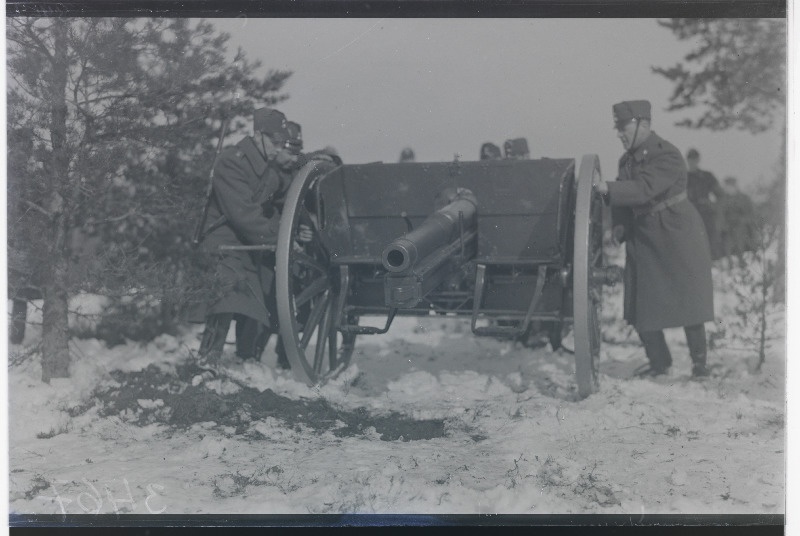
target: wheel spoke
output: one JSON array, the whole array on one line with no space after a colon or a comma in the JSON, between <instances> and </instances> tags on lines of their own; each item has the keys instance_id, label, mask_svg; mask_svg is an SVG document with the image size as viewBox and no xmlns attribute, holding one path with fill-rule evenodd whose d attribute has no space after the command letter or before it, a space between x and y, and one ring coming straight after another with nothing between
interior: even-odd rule
<instances>
[{"instance_id":1,"label":"wheel spoke","mask_svg":"<svg viewBox=\"0 0 800 536\"><path fill-rule=\"evenodd\" d=\"M313 281L299 294L295 297L295 307L299 308L316 296L328 290L331 286L327 276L322 276Z\"/></svg>"},{"instance_id":2,"label":"wheel spoke","mask_svg":"<svg viewBox=\"0 0 800 536\"><path fill-rule=\"evenodd\" d=\"M331 370L335 369L338 363L337 346L338 332L332 325L330 330L329 328L328 344L329 366Z\"/></svg>"},{"instance_id":3,"label":"wheel spoke","mask_svg":"<svg viewBox=\"0 0 800 536\"><path fill-rule=\"evenodd\" d=\"M599 249L594 252L589 264L591 268L592 267L598 266L598 262L602 259L602 253L603 255L602 249Z\"/></svg>"},{"instance_id":4,"label":"wheel spoke","mask_svg":"<svg viewBox=\"0 0 800 536\"><path fill-rule=\"evenodd\" d=\"M322 241L319 233L317 232L318 226L316 215L312 215L303 204L299 208L300 217L303 222L304 223L311 226L314 231L312 237L311 243L315 245L317 250L322 252L327 253L327 249Z\"/></svg>"},{"instance_id":5,"label":"wheel spoke","mask_svg":"<svg viewBox=\"0 0 800 536\"><path fill-rule=\"evenodd\" d=\"M315 304L303 329L303 334L300 341L300 345L304 350L307 346L313 333L318 326L319 323L328 306L328 297L327 295Z\"/></svg>"},{"instance_id":6,"label":"wheel spoke","mask_svg":"<svg viewBox=\"0 0 800 536\"><path fill-rule=\"evenodd\" d=\"M314 221L315 217L309 212L304 203L301 203L298 208L299 222L308 225L316 226Z\"/></svg>"},{"instance_id":7,"label":"wheel spoke","mask_svg":"<svg viewBox=\"0 0 800 536\"><path fill-rule=\"evenodd\" d=\"M590 307L595 307L597 303L600 303L602 298L601 291L598 287L593 287L589 290L591 301Z\"/></svg>"},{"instance_id":8,"label":"wheel spoke","mask_svg":"<svg viewBox=\"0 0 800 536\"><path fill-rule=\"evenodd\" d=\"M327 270L325 266L324 266L314 258L303 252L298 251L294 251L292 255L292 261L295 263L300 264L304 266L312 268L322 273L326 273Z\"/></svg>"},{"instance_id":9,"label":"wheel spoke","mask_svg":"<svg viewBox=\"0 0 800 536\"><path fill-rule=\"evenodd\" d=\"M328 335L330 330L331 316L330 299L326 299L326 309L321 323L317 331L317 344L315 349L314 364L313 368L316 374L320 374L321 372L328 340Z\"/></svg>"}]
</instances>

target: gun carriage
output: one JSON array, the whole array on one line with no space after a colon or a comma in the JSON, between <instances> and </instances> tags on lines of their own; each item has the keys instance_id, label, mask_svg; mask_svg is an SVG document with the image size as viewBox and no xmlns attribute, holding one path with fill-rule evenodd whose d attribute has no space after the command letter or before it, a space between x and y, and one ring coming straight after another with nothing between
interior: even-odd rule
<instances>
[{"instance_id":1,"label":"gun carriage","mask_svg":"<svg viewBox=\"0 0 800 536\"><path fill-rule=\"evenodd\" d=\"M580 397L596 391L600 343L599 312L602 285L618 281L619 269L605 264L602 246L605 207L592 188L601 175L597 156L583 156L577 175L573 159L499 160L476 162L337 165L313 160L300 170L286 195L276 253L277 301L280 330L291 366L298 379L314 384L348 366L357 337L387 333L396 315L455 315L468 318L475 336L519 337L533 329L547 334L554 349L560 346L564 326L573 325L576 380ZM300 246L294 241L301 223L314 230L312 241ZM380 317L379 326L359 324L360 317Z\"/></svg>"}]
</instances>

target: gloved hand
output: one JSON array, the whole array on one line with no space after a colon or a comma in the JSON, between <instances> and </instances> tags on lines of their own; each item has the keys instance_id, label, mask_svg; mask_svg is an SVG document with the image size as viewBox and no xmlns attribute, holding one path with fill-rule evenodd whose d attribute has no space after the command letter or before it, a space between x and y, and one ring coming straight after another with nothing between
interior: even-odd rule
<instances>
[{"instance_id":1,"label":"gloved hand","mask_svg":"<svg viewBox=\"0 0 800 536\"><path fill-rule=\"evenodd\" d=\"M294 252L304 252L305 249L304 245L310 242L313 238L313 232L309 226L305 224L299 224L298 229L292 244Z\"/></svg>"},{"instance_id":2,"label":"gloved hand","mask_svg":"<svg viewBox=\"0 0 800 536\"><path fill-rule=\"evenodd\" d=\"M299 224L298 229L297 236L296 234L295 240L301 243L306 243L310 242L313 238L313 232L309 226L305 224Z\"/></svg>"},{"instance_id":3,"label":"gloved hand","mask_svg":"<svg viewBox=\"0 0 800 536\"><path fill-rule=\"evenodd\" d=\"M601 178L594 185L594 190L598 193L602 195L606 195L608 192L608 183Z\"/></svg>"}]
</instances>

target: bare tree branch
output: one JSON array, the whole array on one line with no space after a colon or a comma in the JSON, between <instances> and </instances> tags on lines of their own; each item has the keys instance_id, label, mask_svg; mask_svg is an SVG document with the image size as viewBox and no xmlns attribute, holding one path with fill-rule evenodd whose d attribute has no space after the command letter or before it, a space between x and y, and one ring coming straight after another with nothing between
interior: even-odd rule
<instances>
[{"instance_id":1,"label":"bare tree branch","mask_svg":"<svg viewBox=\"0 0 800 536\"><path fill-rule=\"evenodd\" d=\"M21 199L20 201L27 206L33 209L47 217L49 219L53 219L53 214L42 207L26 199Z\"/></svg>"}]
</instances>

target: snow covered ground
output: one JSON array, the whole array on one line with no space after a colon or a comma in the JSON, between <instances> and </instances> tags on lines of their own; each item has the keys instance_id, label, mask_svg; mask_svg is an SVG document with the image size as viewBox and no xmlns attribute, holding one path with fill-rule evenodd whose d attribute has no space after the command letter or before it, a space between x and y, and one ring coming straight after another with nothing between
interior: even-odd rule
<instances>
[{"instance_id":1,"label":"snow covered ground","mask_svg":"<svg viewBox=\"0 0 800 536\"><path fill-rule=\"evenodd\" d=\"M707 326L716 346L708 355L715 374L705 381L689 381L690 361L681 329L666 331L675 362L672 375L663 380L630 379L631 370L645 361L633 332L621 322L621 288L609 289L605 295L600 393L577 401L572 354L543 347L533 350L511 342L472 337L466 320L442 317L397 319L388 335L359 337L352 367L334 381L314 390L273 369L275 354L269 346L264 363L240 362L226 349L227 378L194 385L189 355L198 346L199 327L188 328L180 337L163 336L144 346L132 343L109 349L97 339L73 340L72 378L41 383L39 355L32 351L40 333L31 325L23 345L9 347L10 512L26 514L95 513L376 513L689 514L784 514L785 372L785 323L781 307L769 309L770 343L761 373L753 372L757 354L738 323L731 291L732 275L716 270L718 324ZM84 296L84 308L98 305Z\"/></svg>"}]
</instances>

